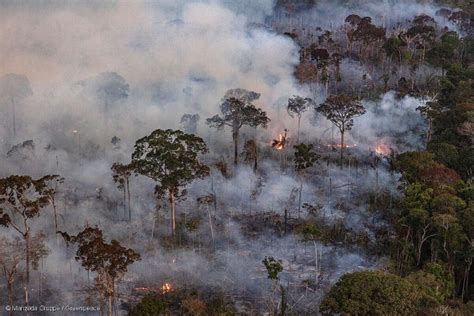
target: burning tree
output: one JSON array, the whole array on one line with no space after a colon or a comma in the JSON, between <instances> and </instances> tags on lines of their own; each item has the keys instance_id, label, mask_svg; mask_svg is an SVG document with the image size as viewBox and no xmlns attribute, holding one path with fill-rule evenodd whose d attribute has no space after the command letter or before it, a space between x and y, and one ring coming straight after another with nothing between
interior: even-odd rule
<instances>
[{"instance_id":1,"label":"burning tree","mask_svg":"<svg viewBox=\"0 0 474 316\"><path fill-rule=\"evenodd\" d=\"M208 167L199 161L198 156L207 152L207 147L204 141L200 137L177 130L165 130L157 129L151 134L136 141L135 150L132 155L132 164L136 173L149 177L158 183L155 188L155 193L159 199L163 198L167 193L171 208L171 221L172 235L175 236L176 224L176 210L175 206L176 200L186 195L186 190L180 190L196 179L208 176L210 171Z\"/></svg>"},{"instance_id":2,"label":"burning tree","mask_svg":"<svg viewBox=\"0 0 474 316\"><path fill-rule=\"evenodd\" d=\"M51 203L50 195L43 190L46 186L45 182L48 177L44 177L38 180L34 180L28 176L23 176L13 175L6 178L0 179L0 225L12 228L19 233L25 242L26 276L27 283L29 283L29 274L31 250L31 233L30 220L40 215L40 211L45 207Z\"/></svg>"},{"instance_id":3,"label":"burning tree","mask_svg":"<svg viewBox=\"0 0 474 316\"><path fill-rule=\"evenodd\" d=\"M303 184L303 176L305 170L312 167L316 163L319 158L319 155L313 151L313 144L306 144L302 143L293 147L296 149L294 160L295 165L295 169L300 179L299 199L298 206L298 213L300 215Z\"/></svg>"},{"instance_id":4,"label":"burning tree","mask_svg":"<svg viewBox=\"0 0 474 316\"><path fill-rule=\"evenodd\" d=\"M220 129L226 126L232 127L232 134L234 145L234 164L238 165L238 155L239 133L242 126L247 125L256 128L260 126L265 128L270 121L265 112L251 103L260 97L260 94L255 92L249 91L242 89L233 89L228 91L227 92L220 106L222 116L216 115L206 120L207 124L211 127Z\"/></svg>"},{"instance_id":5,"label":"burning tree","mask_svg":"<svg viewBox=\"0 0 474 316\"><path fill-rule=\"evenodd\" d=\"M338 128L341 134L340 153L340 158L341 168L343 161L344 139L345 132L352 129L353 123L353 119L364 114L366 111L365 109L358 100L352 97L344 95L330 95L323 104L315 109L320 112Z\"/></svg>"},{"instance_id":6,"label":"burning tree","mask_svg":"<svg viewBox=\"0 0 474 316\"><path fill-rule=\"evenodd\" d=\"M95 279L97 289L101 298L106 298L108 302L108 315L112 316L113 310L113 304L116 294L116 282L127 272L128 266L141 259L140 255L132 249L123 247L118 241L114 240L109 243L105 242L102 232L99 228L88 227L76 235L70 235L64 232L59 232L63 237L67 243L77 244L77 249L75 258L86 270L98 273Z\"/></svg>"},{"instance_id":7,"label":"burning tree","mask_svg":"<svg viewBox=\"0 0 474 316\"><path fill-rule=\"evenodd\" d=\"M124 212L127 213L128 208L128 220L131 221L131 207L130 196L129 179L132 174L133 170L133 166L130 164L124 165L120 163L114 163L111 168L113 172L113 179L119 189L123 191Z\"/></svg>"},{"instance_id":8,"label":"burning tree","mask_svg":"<svg viewBox=\"0 0 474 316\"><path fill-rule=\"evenodd\" d=\"M287 110L289 115L293 118L296 116L298 119L297 141L299 144L300 128L301 116L310 106L314 106L314 101L310 98L303 98L299 96L294 96L291 98L289 98L288 103Z\"/></svg>"},{"instance_id":9,"label":"burning tree","mask_svg":"<svg viewBox=\"0 0 474 316\"><path fill-rule=\"evenodd\" d=\"M279 134L279 135L278 139L273 139L271 146L275 149L280 150L284 149L288 141L287 136L288 129L284 129L284 134Z\"/></svg>"}]
</instances>

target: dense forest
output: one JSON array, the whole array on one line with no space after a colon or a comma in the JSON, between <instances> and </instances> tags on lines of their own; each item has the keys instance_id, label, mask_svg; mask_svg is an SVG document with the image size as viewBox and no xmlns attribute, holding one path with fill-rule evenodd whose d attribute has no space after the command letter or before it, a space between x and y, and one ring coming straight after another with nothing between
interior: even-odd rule
<instances>
[{"instance_id":1,"label":"dense forest","mask_svg":"<svg viewBox=\"0 0 474 316\"><path fill-rule=\"evenodd\" d=\"M3 315L36 314L137 315L474 315L474 41L472 1L278 0L101 1L0 1L0 304Z\"/></svg>"}]
</instances>

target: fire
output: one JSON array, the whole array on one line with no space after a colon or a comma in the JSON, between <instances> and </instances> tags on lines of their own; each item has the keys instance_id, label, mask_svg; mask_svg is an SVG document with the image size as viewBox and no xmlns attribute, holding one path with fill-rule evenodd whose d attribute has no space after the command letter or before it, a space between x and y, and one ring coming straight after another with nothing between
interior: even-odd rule
<instances>
[{"instance_id":1,"label":"fire","mask_svg":"<svg viewBox=\"0 0 474 316\"><path fill-rule=\"evenodd\" d=\"M161 287L161 292L164 294L172 291L172 285L169 283L164 283Z\"/></svg>"},{"instance_id":2,"label":"fire","mask_svg":"<svg viewBox=\"0 0 474 316\"><path fill-rule=\"evenodd\" d=\"M383 144L376 144L374 147L374 152L379 155L388 156L390 153L390 149L387 145Z\"/></svg>"},{"instance_id":3,"label":"fire","mask_svg":"<svg viewBox=\"0 0 474 316\"><path fill-rule=\"evenodd\" d=\"M277 150L283 150L287 142L287 129L284 129L285 133L284 135L280 133L278 139L274 139L271 144L272 148L276 149Z\"/></svg>"},{"instance_id":4,"label":"fire","mask_svg":"<svg viewBox=\"0 0 474 316\"><path fill-rule=\"evenodd\" d=\"M283 135L281 134L280 133L278 139L275 139L272 145L276 150L282 150L284 147L283 142L282 144L283 139Z\"/></svg>"}]
</instances>

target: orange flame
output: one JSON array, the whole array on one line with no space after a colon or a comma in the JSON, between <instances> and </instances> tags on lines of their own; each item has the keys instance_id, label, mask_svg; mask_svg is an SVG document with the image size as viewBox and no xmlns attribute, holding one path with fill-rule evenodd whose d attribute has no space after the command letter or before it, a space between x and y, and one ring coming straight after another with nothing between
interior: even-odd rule
<instances>
[{"instance_id":1,"label":"orange flame","mask_svg":"<svg viewBox=\"0 0 474 316\"><path fill-rule=\"evenodd\" d=\"M284 149L286 142L286 134L285 136L280 133L278 137L278 139L274 139L271 144L272 148L277 149L275 150L280 150Z\"/></svg>"},{"instance_id":2,"label":"orange flame","mask_svg":"<svg viewBox=\"0 0 474 316\"><path fill-rule=\"evenodd\" d=\"M171 291L172 291L172 285L169 283L165 283L161 286L161 290L163 294L167 293Z\"/></svg>"},{"instance_id":3,"label":"orange flame","mask_svg":"<svg viewBox=\"0 0 474 316\"><path fill-rule=\"evenodd\" d=\"M390 154L390 149L387 145L383 144L376 144L374 147L374 152L379 155L383 155L386 156Z\"/></svg>"},{"instance_id":4,"label":"orange flame","mask_svg":"<svg viewBox=\"0 0 474 316\"><path fill-rule=\"evenodd\" d=\"M283 135L281 134L279 134L279 140L278 138L279 144L275 147L277 150L281 150L283 149L283 145L282 141L283 139Z\"/></svg>"}]
</instances>

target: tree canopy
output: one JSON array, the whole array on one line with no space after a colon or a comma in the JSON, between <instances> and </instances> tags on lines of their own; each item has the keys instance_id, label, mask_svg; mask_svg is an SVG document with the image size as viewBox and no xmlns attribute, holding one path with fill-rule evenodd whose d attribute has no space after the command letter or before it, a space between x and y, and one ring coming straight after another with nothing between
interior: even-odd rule
<instances>
[{"instance_id":1,"label":"tree canopy","mask_svg":"<svg viewBox=\"0 0 474 316\"><path fill-rule=\"evenodd\" d=\"M320 306L320 312L324 315L340 314L349 315L416 315L427 302L427 296L415 285L407 280L395 275L381 272L368 272L356 272L343 275L340 280L336 283L324 298Z\"/></svg>"}]
</instances>

